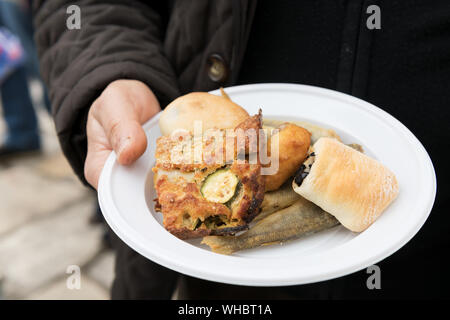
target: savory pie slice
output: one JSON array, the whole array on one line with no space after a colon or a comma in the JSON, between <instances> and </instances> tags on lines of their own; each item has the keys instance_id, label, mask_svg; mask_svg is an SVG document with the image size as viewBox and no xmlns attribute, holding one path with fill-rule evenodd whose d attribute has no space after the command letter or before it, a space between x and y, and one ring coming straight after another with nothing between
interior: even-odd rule
<instances>
[{"instance_id":1,"label":"savory pie slice","mask_svg":"<svg viewBox=\"0 0 450 320\"><path fill-rule=\"evenodd\" d=\"M249 161L251 153L259 149L250 147L250 143L259 143L249 138L244 139L246 145L234 143L232 148L226 143L225 130L218 130L224 134L224 139L219 142L214 137L201 139L200 147L203 152L197 161L192 161L191 157L185 156L195 154L198 150L195 142L190 144L186 143L195 139L190 132L184 131L175 139L173 135L160 137L157 142L156 155L156 163L153 169L154 175L154 184L157 192L156 207L163 215L165 228L173 234L182 239L199 237L215 234L232 234L247 228L248 223L260 212L260 206L263 200L265 187L258 156L256 162ZM262 125L260 113L249 118L232 130L236 137L238 129L254 129L257 134Z\"/></svg>"}]
</instances>

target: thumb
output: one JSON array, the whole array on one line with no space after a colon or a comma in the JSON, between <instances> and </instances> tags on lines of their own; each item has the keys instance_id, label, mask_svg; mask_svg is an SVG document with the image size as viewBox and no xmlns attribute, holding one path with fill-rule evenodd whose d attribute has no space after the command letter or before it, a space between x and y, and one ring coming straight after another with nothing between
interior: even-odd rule
<instances>
[{"instance_id":1,"label":"thumb","mask_svg":"<svg viewBox=\"0 0 450 320\"><path fill-rule=\"evenodd\" d=\"M93 114L103 129L108 142L112 149L116 152L119 163L123 165L129 165L139 158L144 152L147 145L147 141L145 133L141 125L140 116L132 104L127 101L116 101L112 103L108 103L102 102L94 107Z\"/></svg>"},{"instance_id":2,"label":"thumb","mask_svg":"<svg viewBox=\"0 0 450 320\"><path fill-rule=\"evenodd\" d=\"M85 165L85 176L88 182L97 189L98 180L105 162L112 150L116 152L118 162L123 165L129 165L139 158L145 152L147 145L147 140L146 135L141 125L143 123L160 111L159 103L152 91L142 82L135 80L117 80L109 84L102 93L93 103L88 114L87 125L86 129L87 133L88 150Z\"/></svg>"},{"instance_id":3,"label":"thumb","mask_svg":"<svg viewBox=\"0 0 450 320\"><path fill-rule=\"evenodd\" d=\"M100 175L106 161L110 154L113 148L116 152L119 163L123 165L129 165L141 155L146 150L146 137L144 132L139 123L131 119L127 119L122 122L110 121L117 124L105 129L100 122L90 112L87 123L87 132L88 150L84 169L84 173L87 181L96 189L98 188L98 183ZM106 130L109 130L109 136L106 135Z\"/></svg>"},{"instance_id":4,"label":"thumb","mask_svg":"<svg viewBox=\"0 0 450 320\"><path fill-rule=\"evenodd\" d=\"M132 163L140 157L145 152L147 144L147 139L144 131L141 125L137 120L131 119L122 119L114 125L107 135L113 149L117 153L118 162L122 165L128 165Z\"/></svg>"}]
</instances>

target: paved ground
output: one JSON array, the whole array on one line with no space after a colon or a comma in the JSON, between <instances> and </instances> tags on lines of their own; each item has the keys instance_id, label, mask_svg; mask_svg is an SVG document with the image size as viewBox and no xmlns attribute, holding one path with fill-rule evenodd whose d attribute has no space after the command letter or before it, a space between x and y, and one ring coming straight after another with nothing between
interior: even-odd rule
<instances>
[{"instance_id":1,"label":"paved ground","mask_svg":"<svg viewBox=\"0 0 450 320\"><path fill-rule=\"evenodd\" d=\"M109 290L113 276L113 265L114 255L102 246L101 238L103 230L101 226L91 224L89 220L95 207L95 196L77 181L59 149L52 122L49 117L41 108L38 113L44 146L43 154L20 158L14 161L0 162L0 299L109 299ZM76 281L77 272L73 273L75 266L80 267L80 289L69 289ZM35 84L32 91L34 100L39 100L40 88ZM4 133L4 124L0 115L0 140Z\"/></svg>"}]
</instances>

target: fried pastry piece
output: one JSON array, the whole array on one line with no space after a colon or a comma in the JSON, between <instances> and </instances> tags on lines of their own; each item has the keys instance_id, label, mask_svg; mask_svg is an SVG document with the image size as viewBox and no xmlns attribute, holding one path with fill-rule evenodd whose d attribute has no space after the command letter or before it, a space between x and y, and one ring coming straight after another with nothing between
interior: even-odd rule
<instances>
[{"instance_id":1,"label":"fried pastry piece","mask_svg":"<svg viewBox=\"0 0 450 320\"><path fill-rule=\"evenodd\" d=\"M322 208L334 216L348 229L355 232L361 232L368 228L382 213L397 196L399 191L399 185L393 172L379 162L356 150L334 139L328 138L320 138L313 146L313 151L297 173L293 183L294 191ZM359 149L357 144L352 146Z\"/></svg>"},{"instance_id":2,"label":"fried pastry piece","mask_svg":"<svg viewBox=\"0 0 450 320\"><path fill-rule=\"evenodd\" d=\"M160 137L157 142L155 167L152 169L154 173L154 184L158 195L156 208L162 212L164 225L167 230L181 239L193 238L213 234L231 234L248 228L248 224L260 211L260 207L264 197L264 179L261 175L261 164L257 163L250 163L244 150L256 150L247 144L249 140L239 148L233 147L231 154L227 148L226 139L221 140L207 137L200 142L202 154L198 161L183 161L185 156L194 153L196 144L186 144L187 140L194 139L188 131L181 136L174 140L172 135ZM253 129L257 132L261 127L261 113L253 117L249 117L237 127L244 130ZM240 149L243 153L244 158L238 159ZM233 156L230 161L229 154ZM205 152L207 149L212 152Z\"/></svg>"},{"instance_id":3,"label":"fried pastry piece","mask_svg":"<svg viewBox=\"0 0 450 320\"><path fill-rule=\"evenodd\" d=\"M265 186L266 192L276 190L282 186L286 181L289 178L296 172L305 159L310 145L310 138L311 134L305 129L294 124L290 123L285 123L278 127L279 131L271 136L268 147L269 152L273 143L278 143L279 160L277 173L266 176L266 184Z\"/></svg>"}]
</instances>

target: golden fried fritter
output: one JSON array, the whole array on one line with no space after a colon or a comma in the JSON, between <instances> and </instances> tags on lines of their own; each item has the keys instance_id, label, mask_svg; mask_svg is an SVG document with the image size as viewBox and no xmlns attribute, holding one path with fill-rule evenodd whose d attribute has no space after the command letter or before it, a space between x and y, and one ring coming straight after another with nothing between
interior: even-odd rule
<instances>
[{"instance_id":1,"label":"golden fried fritter","mask_svg":"<svg viewBox=\"0 0 450 320\"><path fill-rule=\"evenodd\" d=\"M231 234L246 229L249 222L260 212L260 208L264 195L264 179L261 175L261 163L249 163L248 159L237 159L238 150L255 150L249 146L253 139L245 140L245 146L237 147L235 143L231 153L227 148L226 140L207 138L199 142L202 152L201 156L192 161L195 151L196 143L189 144L195 139L189 132L182 132L176 138L165 136L159 138L157 142L155 167L152 169L154 173L154 184L158 195L156 208L162 212L164 220L164 225L167 230L181 239L192 238L215 234ZM238 127L245 130L252 128L258 132L261 127L261 113L246 120ZM204 152L207 148L212 152Z\"/></svg>"},{"instance_id":2,"label":"golden fried fritter","mask_svg":"<svg viewBox=\"0 0 450 320\"><path fill-rule=\"evenodd\" d=\"M279 166L278 171L274 174L265 176L265 187L266 191L271 191L276 190L282 186L286 181L289 178L293 176L305 159L310 145L310 139L311 135L307 130L292 123L286 123L278 127L279 130L277 134L273 135L269 141L269 146L274 141L278 141L279 149ZM270 152L270 146L268 148Z\"/></svg>"}]
</instances>

